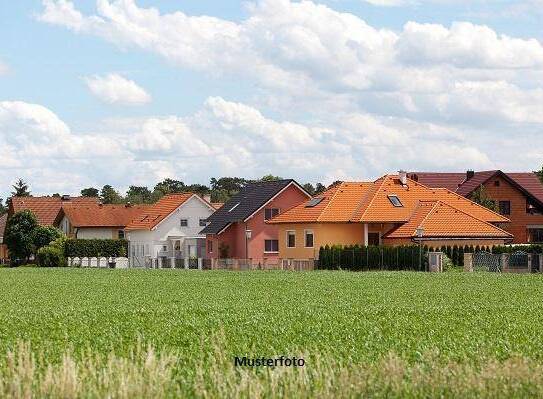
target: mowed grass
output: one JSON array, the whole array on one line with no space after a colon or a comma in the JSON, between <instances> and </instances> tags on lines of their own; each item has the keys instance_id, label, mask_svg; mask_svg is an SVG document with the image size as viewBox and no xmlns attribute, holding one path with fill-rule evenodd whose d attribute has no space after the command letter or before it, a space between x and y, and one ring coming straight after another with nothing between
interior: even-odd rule
<instances>
[{"instance_id":1,"label":"mowed grass","mask_svg":"<svg viewBox=\"0 0 543 399\"><path fill-rule=\"evenodd\" d=\"M354 273L342 272L210 272L162 270L38 269L0 269L0 354L15 349L20 342L27 343L43 364L59 364L67 350L71 350L75 361L90 352L106 357L112 352L121 357L130 357L136 345L153 347L158 353L174 354L173 377L184 393L204 392L211 370L220 375L220 366L234 373L246 372L229 368L235 356L272 357L279 354L306 358L305 372L314 372L315 365L334 364L336 369L350 370L370 367L392 357L408 368L428 363L429 356L437 364L452 364L456 367L484 367L518 360L538 368L543 361L543 276L534 275L446 273L442 274L399 272ZM193 387L200 380L199 389Z\"/></svg>"}]
</instances>

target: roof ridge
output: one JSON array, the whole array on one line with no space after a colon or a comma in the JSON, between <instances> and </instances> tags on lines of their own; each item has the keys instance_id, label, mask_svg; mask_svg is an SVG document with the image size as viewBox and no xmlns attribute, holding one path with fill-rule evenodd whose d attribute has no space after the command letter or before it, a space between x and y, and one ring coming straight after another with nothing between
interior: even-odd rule
<instances>
[{"instance_id":1,"label":"roof ridge","mask_svg":"<svg viewBox=\"0 0 543 399\"><path fill-rule=\"evenodd\" d=\"M426 215L421 221L418 225L417 228L421 228L421 227L428 218L434 211L438 205L442 201L437 200ZM416 233L416 229L413 233L415 234ZM418 209L418 207L414 209Z\"/></svg>"},{"instance_id":2,"label":"roof ridge","mask_svg":"<svg viewBox=\"0 0 543 399\"><path fill-rule=\"evenodd\" d=\"M381 190L385 182L389 179L389 175L387 174L378 179L377 179L372 183L374 184L380 179L382 179L382 181L379 185L377 189L373 194L373 196L371 200L362 214L359 219L358 222L362 222L362 220L364 217L369 207L371 206L380 190ZM370 195L371 191L371 188L370 190L364 198L364 200ZM358 206L362 206L363 202L362 200Z\"/></svg>"},{"instance_id":3,"label":"roof ridge","mask_svg":"<svg viewBox=\"0 0 543 399\"><path fill-rule=\"evenodd\" d=\"M337 195L340 188L341 187L345 184L345 182L341 182L335 186L333 186L328 189L324 192L322 193L323 195L328 191L332 190L333 189L334 191L330 199L326 205L321 211L319 215L316 219L318 223L323 214L328 208L332 202L333 200Z\"/></svg>"}]
</instances>

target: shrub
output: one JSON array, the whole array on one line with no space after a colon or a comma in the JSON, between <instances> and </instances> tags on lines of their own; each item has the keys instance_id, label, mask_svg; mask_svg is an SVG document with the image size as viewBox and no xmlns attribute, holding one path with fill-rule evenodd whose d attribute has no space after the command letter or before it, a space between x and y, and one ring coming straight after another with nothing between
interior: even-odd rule
<instances>
[{"instance_id":1,"label":"shrub","mask_svg":"<svg viewBox=\"0 0 543 399\"><path fill-rule=\"evenodd\" d=\"M49 245L53 241L65 235L58 229L52 226L37 226L33 232L33 243L36 251L43 247Z\"/></svg>"},{"instance_id":2,"label":"shrub","mask_svg":"<svg viewBox=\"0 0 543 399\"><path fill-rule=\"evenodd\" d=\"M40 267L66 267L66 260L62 251L59 247L51 245L42 247L38 250L36 258L37 262Z\"/></svg>"},{"instance_id":3,"label":"shrub","mask_svg":"<svg viewBox=\"0 0 543 399\"><path fill-rule=\"evenodd\" d=\"M127 240L115 239L66 239L64 245L64 257L122 257L127 255L127 248L128 244Z\"/></svg>"},{"instance_id":4,"label":"shrub","mask_svg":"<svg viewBox=\"0 0 543 399\"><path fill-rule=\"evenodd\" d=\"M34 231L38 225L35 215L30 210L24 210L16 213L8 219L5 230L4 240L8 248L12 263L12 265L17 265L28 260L34 251L33 236Z\"/></svg>"}]
</instances>

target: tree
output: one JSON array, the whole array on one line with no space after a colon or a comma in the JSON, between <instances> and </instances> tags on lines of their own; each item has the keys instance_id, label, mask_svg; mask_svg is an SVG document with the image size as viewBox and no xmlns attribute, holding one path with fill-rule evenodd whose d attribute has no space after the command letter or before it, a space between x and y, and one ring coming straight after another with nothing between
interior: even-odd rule
<instances>
[{"instance_id":1,"label":"tree","mask_svg":"<svg viewBox=\"0 0 543 399\"><path fill-rule=\"evenodd\" d=\"M127 192L126 201L137 204L148 203L152 202L152 193L147 187L143 186L130 186Z\"/></svg>"},{"instance_id":2,"label":"tree","mask_svg":"<svg viewBox=\"0 0 543 399\"><path fill-rule=\"evenodd\" d=\"M325 191L326 191L326 186L325 186L321 183L317 183L315 187L315 191L314 195L316 195L320 194Z\"/></svg>"},{"instance_id":3,"label":"tree","mask_svg":"<svg viewBox=\"0 0 543 399\"><path fill-rule=\"evenodd\" d=\"M7 209L8 207L7 200L5 205L2 198L0 198L0 216L5 215L3 214L7 213L8 209Z\"/></svg>"},{"instance_id":4,"label":"tree","mask_svg":"<svg viewBox=\"0 0 543 399\"><path fill-rule=\"evenodd\" d=\"M30 210L24 210L16 213L8 219L4 235L4 240L8 248L13 265L17 265L22 261L27 262L34 250L33 235L34 231L38 225L35 215Z\"/></svg>"},{"instance_id":5,"label":"tree","mask_svg":"<svg viewBox=\"0 0 543 399\"><path fill-rule=\"evenodd\" d=\"M315 188L312 183L307 183L303 185L304 190L310 194L312 197L315 193Z\"/></svg>"},{"instance_id":6,"label":"tree","mask_svg":"<svg viewBox=\"0 0 543 399\"><path fill-rule=\"evenodd\" d=\"M210 179L211 192L211 196L212 202L227 202L230 198L241 190L248 182L248 180L242 178L232 177L223 177L218 179L214 178Z\"/></svg>"},{"instance_id":7,"label":"tree","mask_svg":"<svg viewBox=\"0 0 543 399\"><path fill-rule=\"evenodd\" d=\"M100 198L103 204L115 204L122 203L122 198L120 194L110 185L105 185L102 189L100 193Z\"/></svg>"},{"instance_id":8,"label":"tree","mask_svg":"<svg viewBox=\"0 0 543 399\"><path fill-rule=\"evenodd\" d=\"M154 190L155 192L159 191L164 195L172 193L181 193L187 190L184 182L177 180L167 178L155 185Z\"/></svg>"},{"instance_id":9,"label":"tree","mask_svg":"<svg viewBox=\"0 0 543 399\"><path fill-rule=\"evenodd\" d=\"M29 197L30 195L29 187L27 183L23 180L20 177L13 186L14 191L11 192L12 196L17 197Z\"/></svg>"},{"instance_id":10,"label":"tree","mask_svg":"<svg viewBox=\"0 0 543 399\"><path fill-rule=\"evenodd\" d=\"M335 181L327 187L330 188L331 188L339 184L344 183L342 182L343 181L337 180Z\"/></svg>"},{"instance_id":11,"label":"tree","mask_svg":"<svg viewBox=\"0 0 543 399\"><path fill-rule=\"evenodd\" d=\"M469 196L470 200L491 210L497 212L498 210L496 203L496 201L492 200L487 194L485 189L483 185L481 185Z\"/></svg>"},{"instance_id":12,"label":"tree","mask_svg":"<svg viewBox=\"0 0 543 399\"><path fill-rule=\"evenodd\" d=\"M534 173L538 176L541 182L543 183L543 165L539 171L535 171Z\"/></svg>"},{"instance_id":13,"label":"tree","mask_svg":"<svg viewBox=\"0 0 543 399\"><path fill-rule=\"evenodd\" d=\"M81 190L81 195L84 197L99 197L99 190L93 187L88 187L90 188L85 188Z\"/></svg>"},{"instance_id":14,"label":"tree","mask_svg":"<svg viewBox=\"0 0 543 399\"><path fill-rule=\"evenodd\" d=\"M202 196L206 195L210 193L210 191L209 187L206 186L201 184L193 184L186 187L188 192L196 193L197 194L201 196Z\"/></svg>"},{"instance_id":15,"label":"tree","mask_svg":"<svg viewBox=\"0 0 543 399\"><path fill-rule=\"evenodd\" d=\"M270 174L263 176L259 181L267 182L268 181L275 181L282 180L282 178L278 176L275 176L271 174Z\"/></svg>"},{"instance_id":16,"label":"tree","mask_svg":"<svg viewBox=\"0 0 543 399\"><path fill-rule=\"evenodd\" d=\"M48 245L52 242L63 236L62 231L52 226L37 226L33 232L33 240L34 250L37 251L41 248Z\"/></svg>"}]
</instances>

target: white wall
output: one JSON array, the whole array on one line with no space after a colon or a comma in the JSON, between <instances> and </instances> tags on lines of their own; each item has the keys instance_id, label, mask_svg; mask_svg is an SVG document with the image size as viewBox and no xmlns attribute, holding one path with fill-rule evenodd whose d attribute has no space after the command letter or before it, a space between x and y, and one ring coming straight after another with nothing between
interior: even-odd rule
<instances>
[{"instance_id":1,"label":"white wall","mask_svg":"<svg viewBox=\"0 0 543 399\"><path fill-rule=\"evenodd\" d=\"M117 233L118 229L104 228L77 228L77 239L110 239L119 237Z\"/></svg>"},{"instance_id":2,"label":"white wall","mask_svg":"<svg viewBox=\"0 0 543 399\"><path fill-rule=\"evenodd\" d=\"M205 227L199 225L199 220L208 218L215 211L206 206L199 198L192 197L183 204L160 223L155 229L150 231L144 230L135 230L127 232L127 238L130 242L130 246L138 246L141 255L142 247L144 254L155 258L164 245L168 244L168 237L183 237L206 238L198 233ZM181 219L188 219L188 227L181 227L180 222Z\"/></svg>"}]
</instances>

